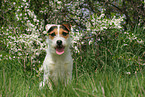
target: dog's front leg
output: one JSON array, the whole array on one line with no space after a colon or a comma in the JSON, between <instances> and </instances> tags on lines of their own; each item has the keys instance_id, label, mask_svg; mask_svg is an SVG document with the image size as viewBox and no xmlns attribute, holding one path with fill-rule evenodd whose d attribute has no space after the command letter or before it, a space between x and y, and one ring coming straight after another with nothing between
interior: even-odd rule
<instances>
[{"instance_id":1,"label":"dog's front leg","mask_svg":"<svg viewBox=\"0 0 145 97\"><path fill-rule=\"evenodd\" d=\"M52 85L49 78L49 73L45 73L44 71L44 76L43 81L40 82L39 87L41 90L43 86L44 88L45 84L48 84L49 89L52 90Z\"/></svg>"},{"instance_id":2,"label":"dog's front leg","mask_svg":"<svg viewBox=\"0 0 145 97\"><path fill-rule=\"evenodd\" d=\"M44 72L44 76L43 81L40 82L39 87L40 89L45 86L46 81L48 81L48 77L49 75Z\"/></svg>"},{"instance_id":3,"label":"dog's front leg","mask_svg":"<svg viewBox=\"0 0 145 97\"><path fill-rule=\"evenodd\" d=\"M68 67L68 69L66 69L66 72L65 75L66 73L65 77L66 75L65 79L66 77L65 82L65 86L70 83L70 82L72 78L72 67ZM68 64L68 66L69 66L69 65Z\"/></svg>"}]
</instances>

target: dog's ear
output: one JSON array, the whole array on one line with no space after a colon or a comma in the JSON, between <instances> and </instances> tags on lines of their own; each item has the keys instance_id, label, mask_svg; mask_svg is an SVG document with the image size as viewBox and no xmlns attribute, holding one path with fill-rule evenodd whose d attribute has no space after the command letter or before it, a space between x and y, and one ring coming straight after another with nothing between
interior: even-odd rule
<instances>
[{"instance_id":1,"label":"dog's ear","mask_svg":"<svg viewBox=\"0 0 145 97\"><path fill-rule=\"evenodd\" d=\"M47 24L45 28L47 32L52 26L57 26L54 24Z\"/></svg>"},{"instance_id":2,"label":"dog's ear","mask_svg":"<svg viewBox=\"0 0 145 97\"><path fill-rule=\"evenodd\" d=\"M71 29L71 25L69 24L61 24L66 27L69 32Z\"/></svg>"}]
</instances>

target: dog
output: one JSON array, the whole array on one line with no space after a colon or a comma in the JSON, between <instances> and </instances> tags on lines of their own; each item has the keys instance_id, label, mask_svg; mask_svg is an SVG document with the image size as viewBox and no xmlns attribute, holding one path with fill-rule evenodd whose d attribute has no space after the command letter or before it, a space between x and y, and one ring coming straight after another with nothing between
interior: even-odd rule
<instances>
[{"instance_id":1,"label":"dog","mask_svg":"<svg viewBox=\"0 0 145 97\"><path fill-rule=\"evenodd\" d=\"M69 24L55 25L57 24L47 24L46 27L47 35L48 33L47 38L48 48L46 50L46 56L44 60L43 64L40 70L44 70L44 78L42 82L39 84L40 88L44 87L46 83L47 83L50 89L52 89L52 81L55 86L57 86L59 82L59 81L64 84L66 85L71 79L72 78L73 60L71 54L70 45L71 47L71 40L70 35L71 25Z\"/></svg>"}]
</instances>

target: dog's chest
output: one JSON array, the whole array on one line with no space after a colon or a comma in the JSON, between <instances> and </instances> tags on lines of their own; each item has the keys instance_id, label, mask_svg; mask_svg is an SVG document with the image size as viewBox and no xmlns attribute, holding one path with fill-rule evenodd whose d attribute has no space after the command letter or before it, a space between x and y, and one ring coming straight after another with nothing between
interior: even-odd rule
<instances>
[{"instance_id":1,"label":"dog's chest","mask_svg":"<svg viewBox=\"0 0 145 97\"><path fill-rule=\"evenodd\" d=\"M67 70L65 69L67 69L69 64L66 60L60 59L56 59L56 61L55 59L53 63L55 64L51 64L54 66L53 70L54 68L56 72L63 72Z\"/></svg>"},{"instance_id":2,"label":"dog's chest","mask_svg":"<svg viewBox=\"0 0 145 97\"><path fill-rule=\"evenodd\" d=\"M53 56L52 63L49 64L49 72L51 76L59 76L60 77L65 76L69 71L70 73L71 67L72 69L71 63L72 65L72 61L70 60L72 60L70 56L70 58L68 57L56 57L54 58Z\"/></svg>"}]
</instances>

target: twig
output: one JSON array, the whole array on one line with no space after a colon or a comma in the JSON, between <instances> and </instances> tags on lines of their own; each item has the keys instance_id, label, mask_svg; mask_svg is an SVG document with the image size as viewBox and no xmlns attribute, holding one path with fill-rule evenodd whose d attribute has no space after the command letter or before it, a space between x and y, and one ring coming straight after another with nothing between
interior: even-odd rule
<instances>
[{"instance_id":1,"label":"twig","mask_svg":"<svg viewBox=\"0 0 145 97\"><path fill-rule=\"evenodd\" d=\"M101 85L101 81L100 84L102 91L104 97L105 97L105 92L103 86Z\"/></svg>"}]
</instances>

